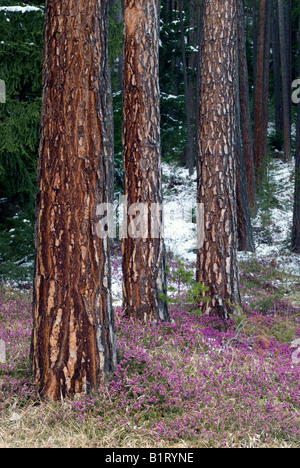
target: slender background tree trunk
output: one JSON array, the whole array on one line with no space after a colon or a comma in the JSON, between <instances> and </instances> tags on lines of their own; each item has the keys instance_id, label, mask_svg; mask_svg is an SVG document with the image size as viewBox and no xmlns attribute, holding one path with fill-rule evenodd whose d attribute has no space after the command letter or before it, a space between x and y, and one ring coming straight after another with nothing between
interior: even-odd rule
<instances>
[{"instance_id":1,"label":"slender background tree trunk","mask_svg":"<svg viewBox=\"0 0 300 468\"><path fill-rule=\"evenodd\" d=\"M237 218L238 240L238 247L239 251L244 251L255 252L255 245L253 236L253 232L248 197L245 164L241 125L241 114L239 105L240 101L238 88L235 101L237 121L236 126L236 147L237 169L237 188L236 192L237 202Z\"/></svg>"},{"instance_id":2,"label":"slender background tree trunk","mask_svg":"<svg viewBox=\"0 0 300 468\"><path fill-rule=\"evenodd\" d=\"M254 165L257 184L260 182L264 175L266 167L267 149L267 126L268 106L269 84L269 64L270 42L270 23L269 12L270 0L260 0L258 36L255 72L254 108Z\"/></svg>"},{"instance_id":3,"label":"slender background tree trunk","mask_svg":"<svg viewBox=\"0 0 300 468\"><path fill-rule=\"evenodd\" d=\"M33 312L34 321L31 351L33 374L40 393L51 400L82 393L97 388L114 368L116 358L113 315L110 290L110 265L108 241L99 239L96 233L96 211L98 204L112 201L113 187L113 137L112 112L109 74L107 67L106 28L107 2L99 0L47 0L45 14L43 95L39 165L39 192L37 200L36 250Z\"/></svg>"},{"instance_id":4,"label":"slender background tree trunk","mask_svg":"<svg viewBox=\"0 0 300 468\"><path fill-rule=\"evenodd\" d=\"M293 41L292 32L292 23L293 11L292 13L293 7L293 0L286 0L285 9L285 22L286 28L285 26L286 36L286 43L287 73L288 71L287 81L289 89L289 93L290 95L292 80L293 82L293 67L292 44L292 39ZM289 127L291 130L292 118L292 101L289 97Z\"/></svg>"},{"instance_id":5,"label":"slender background tree trunk","mask_svg":"<svg viewBox=\"0 0 300 468\"><path fill-rule=\"evenodd\" d=\"M263 76L263 84L262 107L262 116L261 139L261 164L262 176L266 173L267 168L268 150L268 134L269 112L269 99L270 77L270 58L271 36L271 16L272 0L266 0L266 6L264 40L264 53Z\"/></svg>"},{"instance_id":6,"label":"slender background tree trunk","mask_svg":"<svg viewBox=\"0 0 300 468\"><path fill-rule=\"evenodd\" d=\"M274 86L275 108L275 120L276 130L278 133L283 135L283 119L282 96L282 91L280 53L279 29L278 10L278 4L277 0L273 0L273 4L271 18L271 22L272 26L271 30L272 44L273 66Z\"/></svg>"},{"instance_id":7,"label":"slender background tree trunk","mask_svg":"<svg viewBox=\"0 0 300 468\"><path fill-rule=\"evenodd\" d=\"M288 70L288 65L289 61L288 54L287 42L286 27L284 4L284 0L278 0L279 27L280 37L280 44L281 66L282 87L283 99L283 126L284 148L284 157L286 161L291 159L291 125L290 116L291 87L290 74Z\"/></svg>"},{"instance_id":8,"label":"slender background tree trunk","mask_svg":"<svg viewBox=\"0 0 300 468\"><path fill-rule=\"evenodd\" d=\"M185 100L186 122L187 131L186 150L186 168L189 169L189 174L192 175L194 171L194 138L192 126L191 104L190 89L188 74L187 62L186 53L186 47L184 25L184 0L179 0L179 10L181 30L181 38L182 60L184 82Z\"/></svg>"},{"instance_id":9,"label":"slender background tree trunk","mask_svg":"<svg viewBox=\"0 0 300 468\"><path fill-rule=\"evenodd\" d=\"M246 51L245 20L244 1L242 0L238 2L238 39L239 83L239 92L241 132L241 136L244 158L245 171L244 172L246 183L249 207L252 215L256 215L257 211L256 190L256 186L254 166L252 131L249 91L249 81L247 60Z\"/></svg>"},{"instance_id":10,"label":"slender background tree trunk","mask_svg":"<svg viewBox=\"0 0 300 468\"><path fill-rule=\"evenodd\" d=\"M298 103L297 128L297 134L296 147L295 160L296 164L295 171L295 189L294 212L293 220L292 239L292 250L295 252L300 254L300 103ZM298 76L300 76L300 12L299 15L298 38Z\"/></svg>"}]
</instances>

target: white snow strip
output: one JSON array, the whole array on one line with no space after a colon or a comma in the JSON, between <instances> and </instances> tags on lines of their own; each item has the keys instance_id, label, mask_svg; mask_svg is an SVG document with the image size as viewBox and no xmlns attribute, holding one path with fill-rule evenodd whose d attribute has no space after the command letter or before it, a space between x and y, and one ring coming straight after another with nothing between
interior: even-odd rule
<instances>
[{"instance_id":1,"label":"white snow strip","mask_svg":"<svg viewBox=\"0 0 300 468\"><path fill-rule=\"evenodd\" d=\"M0 7L0 11L13 12L18 12L23 13L37 11L41 12L43 9L39 7L29 6L2 6L4 7Z\"/></svg>"}]
</instances>

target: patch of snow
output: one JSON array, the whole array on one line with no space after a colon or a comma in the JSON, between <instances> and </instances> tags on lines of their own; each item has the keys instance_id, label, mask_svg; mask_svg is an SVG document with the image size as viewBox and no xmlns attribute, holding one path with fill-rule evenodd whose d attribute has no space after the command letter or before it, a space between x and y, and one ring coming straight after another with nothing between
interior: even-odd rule
<instances>
[{"instance_id":1,"label":"patch of snow","mask_svg":"<svg viewBox=\"0 0 300 468\"><path fill-rule=\"evenodd\" d=\"M260 238L260 231L264 229L262 222L262 217L263 213L260 209L257 216L253 223L255 233L256 253L251 253L239 252L239 261L245 261L252 258L259 260L263 259L267 262L272 262L277 269L292 275L300 276L300 256L292 253L288 248L288 240L291 234L293 219L294 187L294 161L286 162L279 160L273 160L269 176L276 185L276 192L274 192L274 198L278 203L278 207L272 208L270 212L270 222L267 228L271 238L269 243L263 243Z\"/></svg>"},{"instance_id":2,"label":"patch of snow","mask_svg":"<svg viewBox=\"0 0 300 468\"><path fill-rule=\"evenodd\" d=\"M39 11L39 12L43 11L43 8L39 7L31 6L2 6L4 7L0 7L0 11L11 12L18 12L23 13L35 11Z\"/></svg>"},{"instance_id":3,"label":"patch of snow","mask_svg":"<svg viewBox=\"0 0 300 468\"><path fill-rule=\"evenodd\" d=\"M185 96L183 95L178 95L178 96L170 94L167 94L163 92L162 91L161 95L164 100L176 100L180 98L182 98Z\"/></svg>"},{"instance_id":4,"label":"patch of snow","mask_svg":"<svg viewBox=\"0 0 300 468\"><path fill-rule=\"evenodd\" d=\"M261 209L254 221L256 253L241 252L237 255L241 262L252 258L260 261L273 262L277 269L296 276L300 276L300 255L291 253L288 247L288 239L291 233L293 218L294 186L294 161L284 162L278 159L272 162L269 176L276 185L276 190L273 194L278 206L270 210L270 225L266 227L270 233L271 238L268 244L261 239L261 232L264 228ZM162 164L164 199L165 221L165 242L167 250L172 252L174 256L191 263L196 262L196 226L193 222L191 215L191 208L196 206L197 192L196 173L191 177L186 169L164 163Z\"/></svg>"},{"instance_id":5,"label":"patch of snow","mask_svg":"<svg viewBox=\"0 0 300 468\"><path fill-rule=\"evenodd\" d=\"M190 178L188 169L183 168L179 168L163 163L162 168L163 177L168 179L163 185L164 197L164 216L165 220L164 227L164 233L165 243L167 250L171 251L175 256L192 263L196 261L196 238L197 228L195 223L193 223L193 209L196 205L197 193L196 174Z\"/></svg>"}]
</instances>

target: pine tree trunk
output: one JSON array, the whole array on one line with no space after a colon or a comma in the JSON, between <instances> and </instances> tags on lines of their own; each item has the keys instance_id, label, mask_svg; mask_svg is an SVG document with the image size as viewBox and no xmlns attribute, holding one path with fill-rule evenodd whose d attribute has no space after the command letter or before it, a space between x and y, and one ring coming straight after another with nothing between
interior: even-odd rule
<instances>
[{"instance_id":1,"label":"pine tree trunk","mask_svg":"<svg viewBox=\"0 0 300 468\"><path fill-rule=\"evenodd\" d=\"M114 8L118 4L119 4L115 15L114 20L117 23L123 23L123 0L109 0L109 8ZM123 53L121 49L118 59L118 90L122 92L123 82Z\"/></svg>"},{"instance_id":2,"label":"pine tree trunk","mask_svg":"<svg viewBox=\"0 0 300 468\"><path fill-rule=\"evenodd\" d=\"M298 103L297 128L296 150L295 157L295 161L296 165L295 170L295 187L294 210L293 222L292 237L292 250L296 253L300 254L300 103ZM300 12L299 15L298 38L298 76L300 76Z\"/></svg>"},{"instance_id":3,"label":"pine tree trunk","mask_svg":"<svg viewBox=\"0 0 300 468\"><path fill-rule=\"evenodd\" d=\"M152 210L155 219L159 226L162 214L153 212L162 202L160 136L160 96L158 70L159 64L158 58L159 44L158 2L154 0L125 0L124 69L124 126L123 130L124 146L124 164L125 174L124 191L127 198L129 209L136 204L143 204L144 209L141 222L134 233L130 228L134 223L135 215L129 213L127 235L123 240L123 280L124 310L126 316L136 318L146 322L158 320L164 321L169 319L166 301L162 296L166 294L165 263L165 252L162 232L157 232L155 236L152 231L153 223L150 217Z\"/></svg>"},{"instance_id":4,"label":"pine tree trunk","mask_svg":"<svg viewBox=\"0 0 300 468\"><path fill-rule=\"evenodd\" d=\"M293 0L286 0L285 8L286 38L286 43L287 51L286 49L287 69L288 74L287 79L287 83L290 90L293 79L293 64L292 43L293 39L292 34L293 24L292 26L293 4L292 6ZM291 128L292 120L292 99L289 98L289 128Z\"/></svg>"},{"instance_id":5,"label":"pine tree trunk","mask_svg":"<svg viewBox=\"0 0 300 468\"><path fill-rule=\"evenodd\" d=\"M278 0L279 27L280 35L280 44L281 66L282 87L283 99L283 126L284 148L284 160L291 160L291 129L290 114L291 86L291 82L289 82L290 77L288 69L288 59L287 54L288 52L287 45L285 21L284 0Z\"/></svg>"},{"instance_id":6,"label":"pine tree trunk","mask_svg":"<svg viewBox=\"0 0 300 468\"><path fill-rule=\"evenodd\" d=\"M247 60L246 51L245 25L244 14L244 1L242 0L238 2L238 34L239 68L239 93L241 125L241 136L243 149L246 183L249 207L252 215L256 215L257 211L256 190L256 186L254 166L252 131L249 91L249 81Z\"/></svg>"},{"instance_id":7,"label":"pine tree trunk","mask_svg":"<svg viewBox=\"0 0 300 468\"><path fill-rule=\"evenodd\" d=\"M252 27L253 47L253 78L254 84L256 81L256 69L257 63L258 43L258 35L259 37L258 30L259 26L258 21L258 9L259 11L258 5L258 1L261 1L259 0L252 0Z\"/></svg>"},{"instance_id":8,"label":"pine tree trunk","mask_svg":"<svg viewBox=\"0 0 300 468\"><path fill-rule=\"evenodd\" d=\"M183 0L179 0L179 12L181 31L181 40L182 58L183 74L184 80L185 100L186 122L187 131L186 148L186 168L189 169L189 175L191 176L194 171L194 137L192 127L192 123L190 94L190 90L187 65L186 50L184 27L184 20L183 16L184 8L184 4Z\"/></svg>"},{"instance_id":9,"label":"pine tree trunk","mask_svg":"<svg viewBox=\"0 0 300 468\"><path fill-rule=\"evenodd\" d=\"M266 169L267 145L267 127L269 80L269 59L270 47L269 34L270 30L269 26L270 22L269 16L270 8L269 10L270 0L260 0L259 19L259 27L257 48L256 67L254 99L254 165L257 184L261 181Z\"/></svg>"},{"instance_id":10,"label":"pine tree trunk","mask_svg":"<svg viewBox=\"0 0 300 468\"><path fill-rule=\"evenodd\" d=\"M236 128L236 148L237 170L237 178L236 176L237 184L236 194L237 202L237 219L238 241L238 251L253 252L255 251L255 247L249 204L246 176L244 152L242 133L242 129L238 83L237 84L236 97L235 101L236 105L236 115L237 119Z\"/></svg>"},{"instance_id":11,"label":"pine tree trunk","mask_svg":"<svg viewBox=\"0 0 300 468\"><path fill-rule=\"evenodd\" d=\"M190 76L189 83L190 112L191 116L192 127L193 149L193 169L195 169L195 153L196 135L195 137L196 130L195 125L196 103L197 82L197 78L198 52L198 40L200 19L200 15L201 7L200 8L201 0L193 0L190 2L186 2L189 6L189 46L194 48L193 52L190 51L187 57L187 64Z\"/></svg>"},{"instance_id":12,"label":"pine tree trunk","mask_svg":"<svg viewBox=\"0 0 300 468\"><path fill-rule=\"evenodd\" d=\"M210 301L205 304L204 309L205 313L210 314L216 313L225 318L234 311L234 306L240 302L237 259L237 219L236 196L236 110L235 103L237 79L237 12L235 0L207 0L204 2L203 35L201 49L201 72L199 106L199 127L197 155L198 171L198 203L204 208L204 219L197 221L203 230L202 236L198 235L197 281L209 288Z\"/></svg>"},{"instance_id":13,"label":"pine tree trunk","mask_svg":"<svg viewBox=\"0 0 300 468\"><path fill-rule=\"evenodd\" d=\"M262 134L261 139L261 146L262 150L261 157L261 165L262 173L265 174L267 169L268 138L269 105L270 62L271 33L271 4L272 0L266 0L265 30L264 37L264 63L263 67L264 73L263 83L262 116L262 125L261 130Z\"/></svg>"},{"instance_id":14,"label":"pine tree trunk","mask_svg":"<svg viewBox=\"0 0 300 468\"><path fill-rule=\"evenodd\" d=\"M275 109L275 122L276 130L279 134L283 134L283 116L282 99L281 76L280 49L279 32L278 9L278 5L277 0L273 0L273 5L271 15L271 24L274 26L271 28L272 44L273 66L274 85Z\"/></svg>"},{"instance_id":15,"label":"pine tree trunk","mask_svg":"<svg viewBox=\"0 0 300 468\"><path fill-rule=\"evenodd\" d=\"M107 69L106 30L107 1L95 0L47 0L45 14L43 95L39 163L39 193L37 199L36 249L33 313L34 321L31 352L33 374L40 393L47 398L54 400L87 392L98 387L113 369L116 362L113 313L111 304L109 242L96 237L96 211L98 205L112 200L113 188L113 136L112 113L109 73Z\"/></svg>"},{"instance_id":16,"label":"pine tree trunk","mask_svg":"<svg viewBox=\"0 0 300 468\"><path fill-rule=\"evenodd\" d=\"M250 150L253 159L251 136L251 132L250 115L244 115L244 112L247 111L247 98L248 100L248 110L250 110L249 98L247 94L248 84L248 77L246 60L245 41L244 18L244 7L243 0L237 4L237 31L238 49L236 65L236 84L235 88L236 124L236 152L237 174L236 180L237 182L236 196L237 202L237 219L238 241L238 247L240 251L246 251L255 252L255 247L250 212L245 165L245 145L250 144ZM252 164L247 161L251 168L253 177L252 182L254 182L254 165L252 160ZM249 116L249 122L246 120Z\"/></svg>"},{"instance_id":17,"label":"pine tree trunk","mask_svg":"<svg viewBox=\"0 0 300 468\"><path fill-rule=\"evenodd\" d=\"M295 180L295 189L294 210L293 222L292 239L292 248L293 252L300 254L300 111L298 108L297 127L297 139L296 154L295 161L296 159ZM300 107L300 104L297 105Z\"/></svg>"},{"instance_id":18,"label":"pine tree trunk","mask_svg":"<svg viewBox=\"0 0 300 468\"><path fill-rule=\"evenodd\" d=\"M177 70L179 69L180 63L180 61L178 64L178 58L175 53L172 53L171 58L171 68L172 90L172 94L176 96L180 95L179 94L179 87L178 89L179 81L179 74ZM171 23L178 20L178 18L177 11L180 9L176 6L179 0L172 0L171 4L170 19L170 23Z\"/></svg>"}]
</instances>

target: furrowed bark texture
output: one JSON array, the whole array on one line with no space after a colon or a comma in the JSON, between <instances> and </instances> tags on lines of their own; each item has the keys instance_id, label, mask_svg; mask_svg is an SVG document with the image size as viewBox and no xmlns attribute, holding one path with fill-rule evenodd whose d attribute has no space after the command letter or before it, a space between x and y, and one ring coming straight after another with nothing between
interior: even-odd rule
<instances>
[{"instance_id":1,"label":"furrowed bark texture","mask_svg":"<svg viewBox=\"0 0 300 468\"><path fill-rule=\"evenodd\" d=\"M124 308L126 316L134 317L143 321L169 320L166 302L162 297L165 292L165 254L162 234L155 239L151 234L151 204L162 204L160 137L160 95L158 75L159 71L158 53L159 49L159 35L158 4L157 0L125 0L124 7L125 28L124 33L124 126L123 130L124 146L124 167L125 171L124 192L128 199L128 206L138 203L144 204L147 208L147 214L143 224L148 233L136 232L136 239L129 235L123 241L123 286ZM128 217L129 226L136 216L132 215Z\"/></svg>"},{"instance_id":2,"label":"furrowed bark texture","mask_svg":"<svg viewBox=\"0 0 300 468\"><path fill-rule=\"evenodd\" d=\"M203 32L201 51L202 66L199 102L200 106L199 111L198 158L198 203L204 204L204 232L203 245L199 246L197 258L197 281L208 287L211 300L205 304L204 309L205 313L216 313L226 318L234 309L234 305L240 303L237 260L237 222L236 199L236 110L235 99L237 82L236 41L237 37L236 4L234 0L227 1L219 0L206 0L204 5Z\"/></svg>"},{"instance_id":3,"label":"furrowed bark texture","mask_svg":"<svg viewBox=\"0 0 300 468\"><path fill-rule=\"evenodd\" d=\"M106 375L113 370L116 360L113 313L111 304L109 242L96 237L96 209L99 204L112 200L113 186L113 134L109 74L107 68L106 35L107 2L102 0L47 0L46 5L46 15L44 37L44 61L43 94L39 167L39 192L37 200L36 252L33 316L34 322L31 353L34 378L41 394L52 400L87 392L103 383Z\"/></svg>"}]
</instances>

